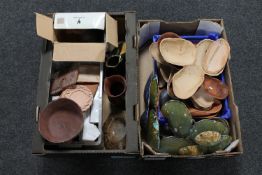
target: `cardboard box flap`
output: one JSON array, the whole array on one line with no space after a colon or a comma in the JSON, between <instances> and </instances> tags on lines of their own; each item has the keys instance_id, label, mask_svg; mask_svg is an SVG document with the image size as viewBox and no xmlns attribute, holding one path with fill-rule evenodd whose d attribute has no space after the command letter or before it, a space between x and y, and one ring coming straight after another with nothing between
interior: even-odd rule
<instances>
[{"instance_id":1,"label":"cardboard box flap","mask_svg":"<svg viewBox=\"0 0 262 175\"><path fill-rule=\"evenodd\" d=\"M36 14L36 27L37 35L43 38L53 42L54 38L53 24L53 20L52 17L49 17L38 13L34 13Z\"/></svg>"},{"instance_id":2,"label":"cardboard box flap","mask_svg":"<svg viewBox=\"0 0 262 175\"><path fill-rule=\"evenodd\" d=\"M117 21L107 14L106 15L106 42L111 44L112 45L116 47L118 47L118 34L117 25Z\"/></svg>"},{"instance_id":3,"label":"cardboard box flap","mask_svg":"<svg viewBox=\"0 0 262 175\"><path fill-rule=\"evenodd\" d=\"M54 43L53 60L56 61L68 61L93 62L104 62L105 58L106 47L106 43L62 43L56 42Z\"/></svg>"}]
</instances>

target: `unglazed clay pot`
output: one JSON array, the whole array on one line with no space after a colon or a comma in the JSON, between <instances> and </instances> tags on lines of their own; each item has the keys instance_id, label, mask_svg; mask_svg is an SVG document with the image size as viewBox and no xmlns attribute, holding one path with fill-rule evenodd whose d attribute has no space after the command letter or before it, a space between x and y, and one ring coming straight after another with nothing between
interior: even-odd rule
<instances>
[{"instance_id":1,"label":"unglazed clay pot","mask_svg":"<svg viewBox=\"0 0 262 175\"><path fill-rule=\"evenodd\" d=\"M202 66L203 60L205 56L207 50L209 46L209 45L214 41L209 39L205 39L201 41L196 45L196 59L194 65L201 67L202 70Z\"/></svg>"},{"instance_id":2,"label":"unglazed clay pot","mask_svg":"<svg viewBox=\"0 0 262 175\"><path fill-rule=\"evenodd\" d=\"M175 65L182 66L191 65L195 62L196 56L196 49L195 45L191 42L184 39L178 38L166 38L162 40L159 47L161 55L162 55L164 60L169 63Z\"/></svg>"},{"instance_id":3,"label":"unglazed clay pot","mask_svg":"<svg viewBox=\"0 0 262 175\"><path fill-rule=\"evenodd\" d=\"M186 66L183 68L174 75L172 79L172 86L175 96L181 99L186 99L192 96L196 92L199 87L203 83L204 79L204 75L200 68L196 66Z\"/></svg>"},{"instance_id":4,"label":"unglazed clay pot","mask_svg":"<svg viewBox=\"0 0 262 175\"><path fill-rule=\"evenodd\" d=\"M39 131L42 136L48 141L54 143L61 143L69 141L75 137L79 134L83 127L83 121L84 123L82 111L78 105L73 101L68 99L63 98L52 102L48 104L46 108L42 111L41 111L38 124Z\"/></svg>"},{"instance_id":5,"label":"unglazed clay pot","mask_svg":"<svg viewBox=\"0 0 262 175\"><path fill-rule=\"evenodd\" d=\"M104 79L104 89L107 95L110 102L115 105L120 105L123 107L125 103L124 99L126 90L127 88L126 81L124 77L120 75L113 75Z\"/></svg>"},{"instance_id":6,"label":"unglazed clay pot","mask_svg":"<svg viewBox=\"0 0 262 175\"><path fill-rule=\"evenodd\" d=\"M191 114L193 117L197 117L210 116L218 113L222 108L222 104L220 103L215 104L215 102L212 107L210 108L212 109L207 110L203 110L195 108L189 108L189 110Z\"/></svg>"},{"instance_id":7,"label":"unglazed clay pot","mask_svg":"<svg viewBox=\"0 0 262 175\"><path fill-rule=\"evenodd\" d=\"M210 109L213 104L215 100L214 98L207 93L203 86L201 86L192 97L192 101L194 105L196 108L205 109Z\"/></svg>"},{"instance_id":8,"label":"unglazed clay pot","mask_svg":"<svg viewBox=\"0 0 262 175\"><path fill-rule=\"evenodd\" d=\"M72 100L78 104L82 110L83 111L87 111L89 109L93 102L93 96L92 92L87 86L83 85L74 85L76 86L71 86L71 87L63 91L61 95L59 96L62 98L67 98Z\"/></svg>"},{"instance_id":9,"label":"unglazed clay pot","mask_svg":"<svg viewBox=\"0 0 262 175\"><path fill-rule=\"evenodd\" d=\"M172 32L165 32L167 33L163 33L159 38L157 42L158 46L159 46L162 40L166 38L179 38L181 37L177 34Z\"/></svg>"},{"instance_id":10,"label":"unglazed clay pot","mask_svg":"<svg viewBox=\"0 0 262 175\"><path fill-rule=\"evenodd\" d=\"M209 46L203 59L202 66L203 69L206 74L213 76L219 75L223 70L226 64L229 57L230 51L230 47L227 41L226 40L222 38L212 42Z\"/></svg>"},{"instance_id":11,"label":"unglazed clay pot","mask_svg":"<svg viewBox=\"0 0 262 175\"><path fill-rule=\"evenodd\" d=\"M204 89L206 90L209 95L217 99L221 99L219 100L225 99L228 95L229 93L228 86L223 83L223 82L216 78L208 77L210 76L205 76L205 79L203 85Z\"/></svg>"}]
</instances>

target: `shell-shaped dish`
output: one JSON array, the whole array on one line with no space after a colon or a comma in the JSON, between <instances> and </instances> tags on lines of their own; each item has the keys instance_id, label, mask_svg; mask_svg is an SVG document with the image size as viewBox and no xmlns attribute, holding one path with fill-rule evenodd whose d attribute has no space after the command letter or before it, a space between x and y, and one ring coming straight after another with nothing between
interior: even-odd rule
<instances>
[{"instance_id":1,"label":"shell-shaped dish","mask_svg":"<svg viewBox=\"0 0 262 175\"><path fill-rule=\"evenodd\" d=\"M223 70L226 64L229 57L230 52L230 48L229 44L226 40L222 38L212 42L209 46L206 52L204 59L202 63L202 68L205 73L209 75L214 76L219 75Z\"/></svg>"},{"instance_id":2,"label":"shell-shaped dish","mask_svg":"<svg viewBox=\"0 0 262 175\"><path fill-rule=\"evenodd\" d=\"M195 62L196 56L196 49L195 45L191 42L184 39L178 38L166 38L162 40L159 47L161 55L165 61L171 64L181 66L191 65Z\"/></svg>"},{"instance_id":3,"label":"shell-shaped dish","mask_svg":"<svg viewBox=\"0 0 262 175\"><path fill-rule=\"evenodd\" d=\"M172 81L172 85L173 91L175 95L176 96L181 99L186 99L194 95L198 88L200 87L204 80L204 75L199 67L195 66L186 66L175 74L173 77Z\"/></svg>"}]
</instances>

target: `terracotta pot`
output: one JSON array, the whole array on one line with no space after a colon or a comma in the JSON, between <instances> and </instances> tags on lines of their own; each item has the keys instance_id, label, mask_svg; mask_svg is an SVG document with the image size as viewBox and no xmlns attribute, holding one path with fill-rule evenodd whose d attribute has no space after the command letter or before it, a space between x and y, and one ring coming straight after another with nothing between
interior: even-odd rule
<instances>
[{"instance_id":1,"label":"terracotta pot","mask_svg":"<svg viewBox=\"0 0 262 175\"><path fill-rule=\"evenodd\" d=\"M38 128L41 135L48 141L54 143L62 143L70 141L80 133L83 127L83 122L84 122L81 108L73 101L68 99L62 98L48 104L46 108L40 113L40 115L38 123Z\"/></svg>"},{"instance_id":2,"label":"terracotta pot","mask_svg":"<svg viewBox=\"0 0 262 175\"><path fill-rule=\"evenodd\" d=\"M108 96L108 98L111 103L115 105L124 106L125 102L125 97L126 87L127 89L126 81L124 77L120 75L113 75L104 79L104 90Z\"/></svg>"}]
</instances>

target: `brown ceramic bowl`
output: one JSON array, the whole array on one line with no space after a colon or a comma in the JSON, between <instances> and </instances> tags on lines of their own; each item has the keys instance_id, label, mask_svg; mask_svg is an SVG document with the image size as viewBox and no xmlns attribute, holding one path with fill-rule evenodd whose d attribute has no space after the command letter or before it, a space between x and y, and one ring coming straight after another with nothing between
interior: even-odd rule
<instances>
[{"instance_id":1,"label":"brown ceramic bowl","mask_svg":"<svg viewBox=\"0 0 262 175\"><path fill-rule=\"evenodd\" d=\"M46 108L40 113L38 124L40 134L48 141L54 143L61 143L66 142L71 140L78 135L81 131L83 127L83 123L84 121L82 111L78 105L73 101L68 99L62 98L48 104Z\"/></svg>"},{"instance_id":2,"label":"brown ceramic bowl","mask_svg":"<svg viewBox=\"0 0 262 175\"><path fill-rule=\"evenodd\" d=\"M205 79L203 83L203 86L207 93L211 96L217 99L219 99L221 100L226 98L229 94L229 90L228 86L221 81L219 79L207 76L205 76Z\"/></svg>"}]
</instances>

